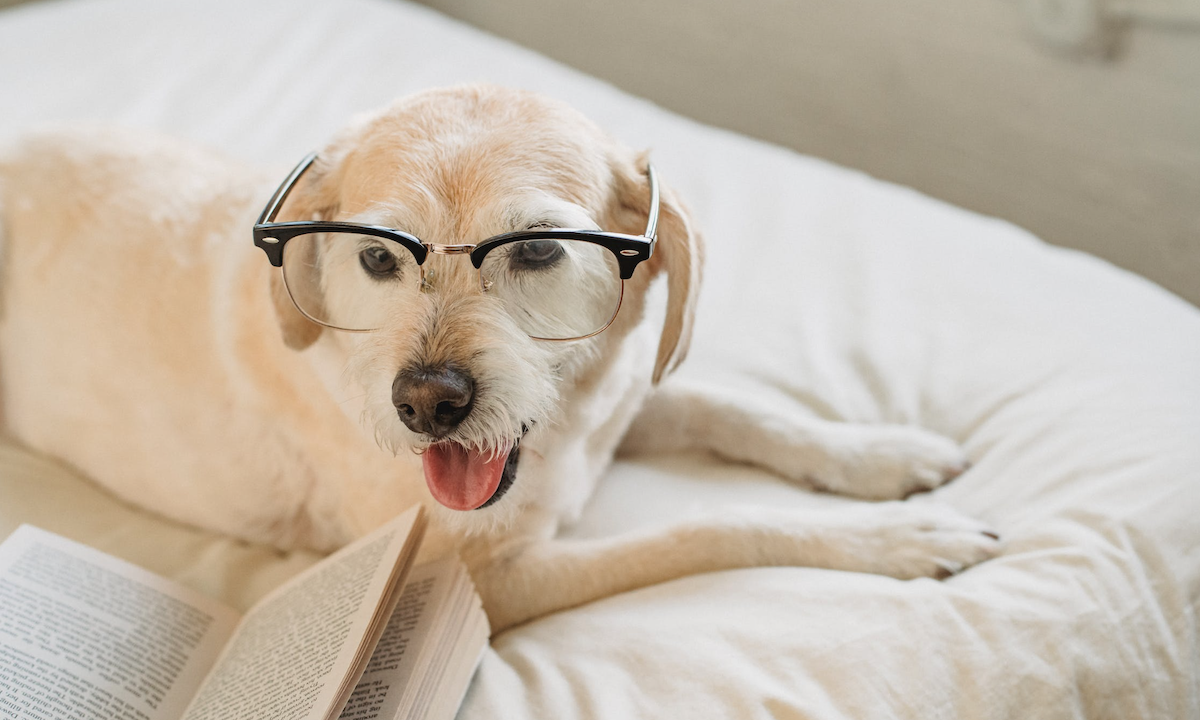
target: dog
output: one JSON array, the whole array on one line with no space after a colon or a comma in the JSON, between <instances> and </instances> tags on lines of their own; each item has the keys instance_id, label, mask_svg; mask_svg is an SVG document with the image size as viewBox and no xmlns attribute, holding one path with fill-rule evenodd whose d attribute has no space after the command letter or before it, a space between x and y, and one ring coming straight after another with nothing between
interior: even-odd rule
<instances>
[{"instance_id":1,"label":"dog","mask_svg":"<svg viewBox=\"0 0 1200 720\"><path fill-rule=\"evenodd\" d=\"M939 486L967 468L962 451L947 438L913 427L850 425L785 415L721 391L667 380L687 352L701 279L703 243L690 212L665 181L659 189L646 157L619 144L571 108L531 93L486 85L424 91L353 122L303 167L257 235L264 250L294 223L346 223L376 228L377 235L310 234L287 240L281 272L250 243L253 220L281 179L166 139L112 130L69 130L29 138L0 160L3 251L0 360L5 428L24 444L64 460L131 503L180 521L279 548L334 549L419 502L433 509L424 553L458 552L470 568L495 632L557 610L688 574L758 565L797 565L879 573L899 578L947 575L997 555L1002 541L988 526L939 504L901 502L902 497ZM875 501L821 513L748 506L638 534L586 541L555 540L558 529L578 516L624 438L623 451L705 449L735 461L759 464L799 483ZM579 232L595 263L560 283L558 267L578 254L570 240L553 240L563 227ZM485 238L500 246L474 265ZM588 242L625 242L621 251Z\"/></svg>"}]
</instances>

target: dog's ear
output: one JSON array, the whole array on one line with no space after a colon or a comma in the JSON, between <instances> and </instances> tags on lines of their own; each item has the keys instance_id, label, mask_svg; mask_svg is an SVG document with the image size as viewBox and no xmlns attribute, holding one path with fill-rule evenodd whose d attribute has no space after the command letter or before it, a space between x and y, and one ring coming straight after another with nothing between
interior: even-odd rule
<instances>
[{"instance_id":1,"label":"dog's ear","mask_svg":"<svg viewBox=\"0 0 1200 720\"><path fill-rule=\"evenodd\" d=\"M668 291L667 313L657 352L653 380L656 385L683 361L690 345L695 312L700 289L703 261L703 240L695 225L690 212L671 189L660 182L660 211L654 255L645 264L653 276L665 271L667 275ZM619 162L614 169L616 200L620 210L627 218L622 225L632 234L642 234L649 210L650 189L647 172L648 154L644 153L633 162ZM641 227L633 228L628 217L631 212L639 219Z\"/></svg>"},{"instance_id":2,"label":"dog's ear","mask_svg":"<svg viewBox=\"0 0 1200 720\"><path fill-rule=\"evenodd\" d=\"M298 311L290 297L283 281L281 269L271 273L270 282L270 292L272 301L280 327L283 340L286 346L298 351L307 348L317 340L323 330L322 326L315 324Z\"/></svg>"},{"instance_id":3,"label":"dog's ear","mask_svg":"<svg viewBox=\"0 0 1200 720\"><path fill-rule=\"evenodd\" d=\"M277 221L329 219L336 213L338 204L336 181L337 174L332 153L323 153L304 175L293 189L277 218ZM270 294L285 345L296 350L302 350L313 344L319 337L323 328L300 313L291 299L280 269L270 276ZM314 302L314 298L306 298L306 302Z\"/></svg>"}]
</instances>

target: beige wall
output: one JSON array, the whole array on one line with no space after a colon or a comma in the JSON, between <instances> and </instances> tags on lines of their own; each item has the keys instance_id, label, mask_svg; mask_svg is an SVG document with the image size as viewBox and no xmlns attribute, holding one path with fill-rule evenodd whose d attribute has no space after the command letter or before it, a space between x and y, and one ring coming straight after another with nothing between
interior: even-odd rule
<instances>
[{"instance_id":1,"label":"beige wall","mask_svg":"<svg viewBox=\"0 0 1200 720\"><path fill-rule=\"evenodd\" d=\"M1111 59L1072 59L1049 51L1029 32L1022 13L1031 0L907 0L903 2L787 0L610 0L604 3L555 0L422 0L426 4L563 61L684 114L864 170L972 209L1010 219L1054 243L1086 250L1147 276L1200 305L1200 32L1134 23L1121 34Z\"/></svg>"}]
</instances>

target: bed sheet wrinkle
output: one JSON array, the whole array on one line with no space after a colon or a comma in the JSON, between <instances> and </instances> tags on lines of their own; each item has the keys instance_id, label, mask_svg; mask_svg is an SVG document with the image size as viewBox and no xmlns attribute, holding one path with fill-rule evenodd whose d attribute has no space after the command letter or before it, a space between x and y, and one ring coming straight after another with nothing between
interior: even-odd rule
<instances>
[{"instance_id":1,"label":"bed sheet wrinkle","mask_svg":"<svg viewBox=\"0 0 1200 720\"><path fill-rule=\"evenodd\" d=\"M484 80L533 89L568 101L629 145L649 148L663 178L687 200L709 243L709 261L692 352L678 380L714 383L824 418L921 422L962 442L975 466L933 497L996 525L1009 540L1006 555L942 584L793 568L765 568L684 578L544 618L496 637L470 690L460 718L746 717L951 719L1200 718L1200 441L1200 311L1145 281L1088 256L1050 248L1020 229L826 163L681 118L526 50L400 0L206 0L55 0L0 12L0 147L49 122L106 122L176 135L281 173L353 116L423 87ZM61 465L0 445L0 531L28 520L122 556L244 606L314 560L302 553L283 557L152 518L111 500ZM763 473L694 454L624 458L615 464L571 536L602 537L749 502L800 508L832 507L847 500L806 493Z\"/></svg>"}]
</instances>

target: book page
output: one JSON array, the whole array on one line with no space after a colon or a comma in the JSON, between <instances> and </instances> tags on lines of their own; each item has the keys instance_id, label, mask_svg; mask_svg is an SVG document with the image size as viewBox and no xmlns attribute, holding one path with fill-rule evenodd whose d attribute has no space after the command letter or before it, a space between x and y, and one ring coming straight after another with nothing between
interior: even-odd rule
<instances>
[{"instance_id":1,"label":"book page","mask_svg":"<svg viewBox=\"0 0 1200 720\"><path fill-rule=\"evenodd\" d=\"M414 694L405 693L406 718L420 718L424 720L452 720L465 695L469 682L487 646L488 625L481 601L464 567L460 565L461 572L456 574L450 602L445 613L439 613L437 630L438 642L431 644L431 653L422 652L418 662L423 672ZM423 671L425 667L434 668L434 672Z\"/></svg>"},{"instance_id":2,"label":"book page","mask_svg":"<svg viewBox=\"0 0 1200 720\"><path fill-rule=\"evenodd\" d=\"M463 564L454 557L416 567L367 668L343 711L340 720L450 720L456 714L475 670L487 646L489 627L479 597Z\"/></svg>"},{"instance_id":3,"label":"book page","mask_svg":"<svg viewBox=\"0 0 1200 720\"><path fill-rule=\"evenodd\" d=\"M177 720L215 660L239 619L236 611L173 582L108 555L32 526L21 526L0 548L0 717L36 720L67 718L79 720Z\"/></svg>"},{"instance_id":4,"label":"book page","mask_svg":"<svg viewBox=\"0 0 1200 720\"><path fill-rule=\"evenodd\" d=\"M427 641L435 611L447 598L454 565L447 562L426 563L414 569L369 663L341 715L340 720L390 720L396 715L409 680L414 674L414 667L421 648Z\"/></svg>"},{"instance_id":5,"label":"book page","mask_svg":"<svg viewBox=\"0 0 1200 720\"><path fill-rule=\"evenodd\" d=\"M490 628L482 608L478 608L478 612L471 613L459 639L455 642L455 655L452 662L442 675L432 696L428 710L421 716L425 720L453 720L465 698L470 682L481 662L488 647Z\"/></svg>"},{"instance_id":6,"label":"book page","mask_svg":"<svg viewBox=\"0 0 1200 720\"><path fill-rule=\"evenodd\" d=\"M332 555L277 589L248 611L184 717L188 720L241 720L245 718L272 718L281 720L324 719L335 705L339 712L354 684L361 669L378 639L387 616L378 617L381 611L391 612L399 592L396 586L409 567L423 531L423 516L417 507L362 539Z\"/></svg>"}]
</instances>

